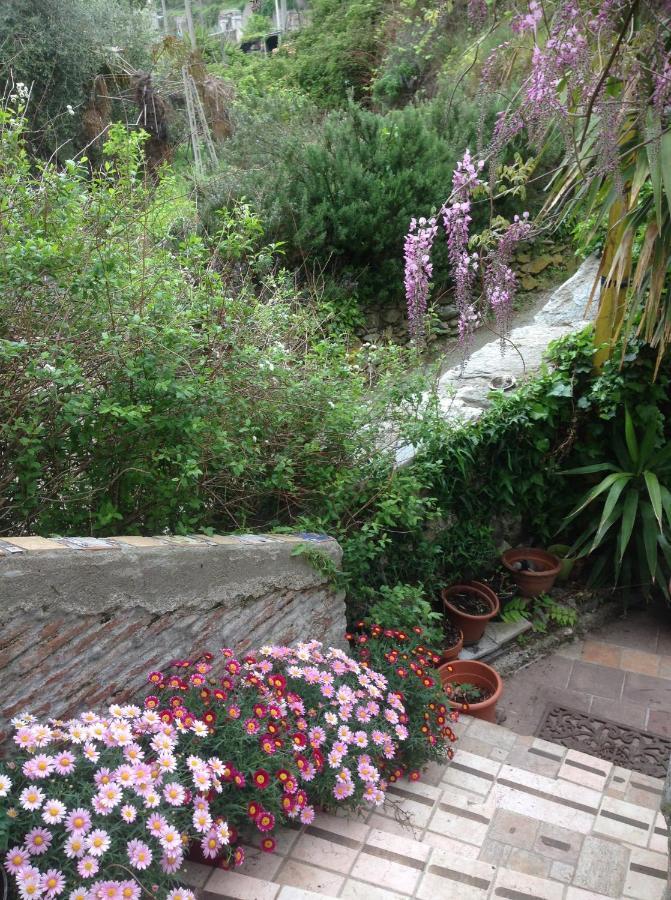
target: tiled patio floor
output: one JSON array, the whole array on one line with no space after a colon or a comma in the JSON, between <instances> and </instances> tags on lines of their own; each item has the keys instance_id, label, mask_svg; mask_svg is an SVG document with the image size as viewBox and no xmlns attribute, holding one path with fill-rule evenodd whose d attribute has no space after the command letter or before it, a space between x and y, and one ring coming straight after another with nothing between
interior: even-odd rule
<instances>
[{"instance_id":1,"label":"tiled patio floor","mask_svg":"<svg viewBox=\"0 0 671 900\"><path fill-rule=\"evenodd\" d=\"M628 617L611 623L591 635L590 639L566 645L550 656L536 662L506 679L504 695L499 705L506 714L505 725L518 733L534 734L548 705L562 705L662 735L671 736L671 612L663 607L632 612Z\"/></svg>"},{"instance_id":2,"label":"tiled patio floor","mask_svg":"<svg viewBox=\"0 0 671 900\"><path fill-rule=\"evenodd\" d=\"M425 781L390 786L390 802L381 810L351 819L320 815L311 827L281 832L278 853L267 855L250 847L247 864L234 874L191 865L189 875L203 900L225 897L242 900L316 900L323 896L365 900L453 900L484 900L491 897L518 900L585 900L602 897L661 900L667 882L666 826L658 810L662 782L507 729L464 717L457 727L461 736L453 762L445 767L434 766Z\"/></svg>"}]
</instances>

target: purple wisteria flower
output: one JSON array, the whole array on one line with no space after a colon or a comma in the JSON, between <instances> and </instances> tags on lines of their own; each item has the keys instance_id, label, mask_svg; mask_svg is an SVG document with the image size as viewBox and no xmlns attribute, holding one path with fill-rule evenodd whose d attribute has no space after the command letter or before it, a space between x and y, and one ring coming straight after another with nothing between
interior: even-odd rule
<instances>
[{"instance_id":1,"label":"purple wisteria flower","mask_svg":"<svg viewBox=\"0 0 671 900\"><path fill-rule=\"evenodd\" d=\"M422 217L418 220L412 218L404 246L405 260L405 285L410 333L415 341L420 341L423 337L429 290L429 285L433 270L431 259L431 251L438 227L435 218L426 219Z\"/></svg>"}]
</instances>

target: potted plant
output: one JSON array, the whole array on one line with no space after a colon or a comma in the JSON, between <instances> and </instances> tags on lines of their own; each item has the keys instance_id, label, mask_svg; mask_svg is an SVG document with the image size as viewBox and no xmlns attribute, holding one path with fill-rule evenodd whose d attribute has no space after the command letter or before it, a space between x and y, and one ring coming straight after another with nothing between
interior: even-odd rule
<instances>
[{"instance_id":1,"label":"potted plant","mask_svg":"<svg viewBox=\"0 0 671 900\"><path fill-rule=\"evenodd\" d=\"M481 639L488 622L499 613L500 607L499 599L492 589L479 582L472 581L453 585L442 590L441 594L447 615L462 632L464 647L476 643Z\"/></svg>"},{"instance_id":2,"label":"potted plant","mask_svg":"<svg viewBox=\"0 0 671 900\"><path fill-rule=\"evenodd\" d=\"M466 714L494 723L496 722L496 705L503 692L503 682L496 670L485 663L475 660L457 660L441 665L438 670L443 688L448 698L450 706Z\"/></svg>"},{"instance_id":3,"label":"potted plant","mask_svg":"<svg viewBox=\"0 0 671 900\"><path fill-rule=\"evenodd\" d=\"M570 576L576 561L570 546L566 544L555 544L547 548L548 552L556 556L560 561L560 571L557 577L557 582L566 582Z\"/></svg>"},{"instance_id":4,"label":"potted plant","mask_svg":"<svg viewBox=\"0 0 671 900\"><path fill-rule=\"evenodd\" d=\"M439 662L444 663L457 659L463 647L463 633L459 628L448 616L444 616L443 627L443 650Z\"/></svg>"},{"instance_id":5,"label":"potted plant","mask_svg":"<svg viewBox=\"0 0 671 900\"><path fill-rule=\"evenodd\" d=\"M556 555L542 549L529 547L522 547L507 550L503 553L501 559L504 566L510 573L518 588L521 595L527 598L534 598L551 590L561 569L560 560Z\"/></svg>"}]
</instances>

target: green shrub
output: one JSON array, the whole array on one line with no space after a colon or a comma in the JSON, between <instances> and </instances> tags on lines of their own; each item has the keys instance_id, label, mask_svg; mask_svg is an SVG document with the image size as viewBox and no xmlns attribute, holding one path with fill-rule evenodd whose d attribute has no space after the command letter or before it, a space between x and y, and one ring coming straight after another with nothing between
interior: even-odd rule
<instances>
[{"instance_id":1,"label":"green shrub","mask_svg":"<svg viewBox=\"0 0 671 900\"><path fill-rule=\"evenodd\" d=\"M95 75L107 72L116 55L113 47L120 48L126 62L141 68L149 62L150 31L148 15L123 0L13 0L0 5L0 85L21 82L32 89L32 101L29 108L31 144L44 156L57 152L63 159L72 158L83 142L81 132L83 110L88 101Z\"/></svg>"}]
</instances>

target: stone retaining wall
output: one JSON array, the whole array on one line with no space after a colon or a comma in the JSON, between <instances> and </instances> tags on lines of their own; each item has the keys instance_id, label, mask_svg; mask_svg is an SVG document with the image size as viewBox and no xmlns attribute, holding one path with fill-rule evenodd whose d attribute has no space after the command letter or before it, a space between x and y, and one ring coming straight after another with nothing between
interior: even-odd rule
<instances>
[{"instance_id":1,"label":"stone retaining wall","mask_svg":"<svg viewBox=\"0 0 671 900\"><path fill-rule=\"evenodd\" d=\"M291 555L298 544L308 541L339 565L342 550L334 540L313 536L247 536L233 537L80 539L8 538L0 540L0 743L6 738L9 718L26 709L40 716L65 717L115 701L123 702L143 687L147 671L167 665L171 660L229 646L241 653L270 642L287 643L314 637L330 645L344 646L345 601L303 556Z\"/></svg>"}]
</instances>

